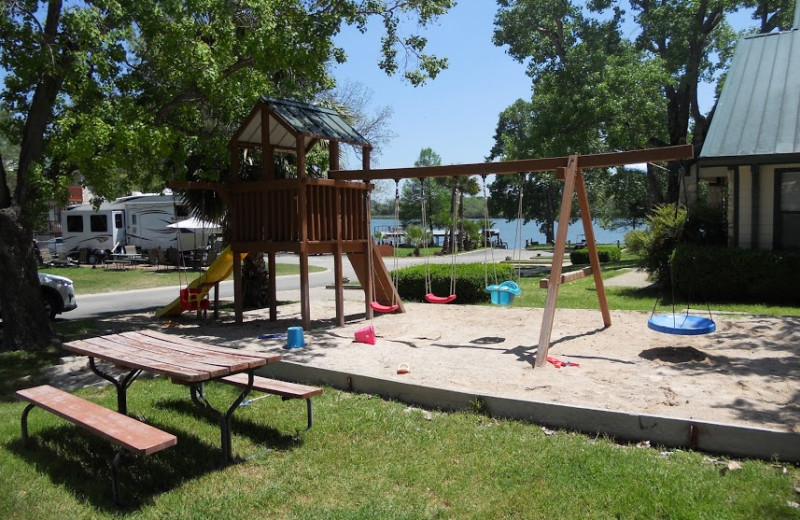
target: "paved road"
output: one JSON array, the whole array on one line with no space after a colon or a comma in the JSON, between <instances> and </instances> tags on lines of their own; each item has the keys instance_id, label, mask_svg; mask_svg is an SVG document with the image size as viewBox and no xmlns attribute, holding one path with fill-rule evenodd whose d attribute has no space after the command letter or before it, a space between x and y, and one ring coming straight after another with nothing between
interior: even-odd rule
<instances>
[{"instance_id":1,"label":"paved road","mask_svg":"<svg viewBox=\"0 0 800 520\"><path fill-rule=\"evenodd\" d=\"M154 311L178 296L179 286L126 291L89 295L78 295L78 309L62 315L57 319L74 319L99 318L132 311ZM310 273L309 282L311 288L323 287L334 282L333 255L309 256L309 264L325 268L324 272ZM299 275L277 277L277 291L286 293L297 292L295 298L299 299ZM492 261L492 254L487 254L483 251L475 251L456 255L456 261L460 263L468 263ZM384 261L389 269L400 268L423 263L424 259L412 257L404 258L385 257ZM535 256L537 252L510 250L493 250L494 262L502 261L508 256L525 259ZM220 298L225 299L233 299L233 282L229 280L220 284ZM281 254L277 256L277 263L297 264L299 257L293 254ZM356 277L349 261L342 262L344 276L355 281ZM430 257L429 263L448 263L453 259L449 256ZM550 253L541 253L544 257Z\"/></svg>"}]
</instances>

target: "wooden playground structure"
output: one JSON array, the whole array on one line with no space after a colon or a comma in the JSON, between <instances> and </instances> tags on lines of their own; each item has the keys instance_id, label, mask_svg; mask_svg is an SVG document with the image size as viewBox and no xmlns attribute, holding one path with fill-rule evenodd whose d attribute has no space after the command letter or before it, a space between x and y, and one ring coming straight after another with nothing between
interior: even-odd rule
<instances>
[{"instance_id":1,"label":"wooden playground structure","mask_svg":"<svg viewBox=\"0 0 800 520\"><path fill-rule=\"evenodd\" d=\"M370 195L373 180L527 173L555 171L564 185L545 309L539 337L536 366L544 365L547 357L560 284L576 278L573 274L561 276L573 197L577 196L591 267L581 271L581 276L593 274L604 326L609 327L611 323L592 224L584 174L585 169L621 166L628 164L691 159L694 147L687 145L619 152L500 162L374 170L370 168L370 144L333 110L291 101L262 98L230 141L231 182L227 184L199 182L169 184L176 189L213 189L220 193L229 208L233 260L235 311L237 324L243 320L241 254L262 252L268 255L270 320L277 320L275 256L279 252L293 252L299 254L302 322L307 329L311 321L308 272L308 254L333 253L337 325L344 326L342 256L346 255L353 266L365 295L365 313L368 320L373 317L372 303L400 304L399 313L404 311L395 287L371 236ZM327 143L329 155L328 178L308 178L306 170L308 151L322 142ZM339 170L340 142L361 148L362 170ZM298 178L277 178L275 158L278 153L294 155ZM260 152L261 172L246 179L242 177L243 159L253 152Z\"/></svg>"}]
</instances>

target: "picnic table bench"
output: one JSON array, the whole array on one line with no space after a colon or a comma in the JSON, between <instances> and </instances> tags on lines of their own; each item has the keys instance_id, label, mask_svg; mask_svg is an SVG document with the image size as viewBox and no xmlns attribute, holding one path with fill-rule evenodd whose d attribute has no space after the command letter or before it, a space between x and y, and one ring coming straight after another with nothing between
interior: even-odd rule
<instances>
[{"instance_id":1,"label":"picnic table bench","mask_svg":"<svg viewBox=\"0 0 800 520\"><path fill-rule=\"evenodd\" d=\"M254 376L252 389L261 392L281 396L283 400L296 399L305 399L307 406L307 429L311 429L313 424L312 408L311 397L319 395L323 393L323 389L321 388L291 383L259 376ZM246 374L237 374L224 377L218 381L240 387L246 387L248 383L248 379Z\"/></svg>"},{"instance_id":2,"label":"picnic table bench","mask_svg":"<svg viewBox=\"0 0 800 520\"><path fill-rule=\"evenodd\" d=\"M136 455L146 456L175 445L178 441L175 436L132 418L48 385L44 385L16 391L16 396L29 403L24 410L21 418L22 440L24 446L28 441L28 415L33 408L38 407L66 420L119 446L112 459L112 488L114 501L120 505L120 495L118 474L121 457L126 450Z\"/></svg>"},{"instance_id":3,"label":"picnic table bench","mask_svg":"<svg viewBox=\"0 0 800 520\"><path fill-rule=\"evenodd\" d=\"M143 330L135 332L126 332L64 343L62 347L71 352L89 357L89 368L97 375L113 384L117 391L117 411L127 415L127 388L144 372L166 376L176 383L189 386L191 401L219 422L223 464L233 460L231 441L231 423L233 414L252 388L255 370L269 363L281 361L281 355L218 347L151 330ZM248 382L239 395L227 409L217 410L207 399L204 384L234 374L241 374ZM127 372L117 377L97 367L96 359L106 361Z\"/></svg>"}]
</instances>

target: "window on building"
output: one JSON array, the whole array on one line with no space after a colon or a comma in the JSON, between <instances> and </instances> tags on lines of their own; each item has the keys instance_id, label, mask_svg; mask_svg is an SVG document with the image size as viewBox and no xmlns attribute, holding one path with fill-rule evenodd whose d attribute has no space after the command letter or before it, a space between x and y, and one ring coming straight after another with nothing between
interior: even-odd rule
<instances>
[{"instance_id":1,"label":"window on building","mask_svg":"<svg viewBox=\"0 0 800 520\"><path fill-rule=\"evenodd\" d=\"M90 215L90 232L107 232L108 228L107 215Z\"/></svg>"},{"instance_id":2,"label":"window on building","mask_svg":"<svg viewBox=\"0 0 800 520\"><path fill-rule=\"evenodd\" d=\"M781 249L800 249L800 171L785 171L780 173L780 197L779 218L780 222L778 230L779 232L778 242Z\"/></svg>"},{"instance_id":3,"label":"window on building","mask_svg":"<svg viewBox=\"0 0 800 520\"><path fill-rule=\"evenodd\" d=\"M67 218L67 231L76 233L83 232L84 228L83 215L68 215Z\"/></svg>"}]
</instances>

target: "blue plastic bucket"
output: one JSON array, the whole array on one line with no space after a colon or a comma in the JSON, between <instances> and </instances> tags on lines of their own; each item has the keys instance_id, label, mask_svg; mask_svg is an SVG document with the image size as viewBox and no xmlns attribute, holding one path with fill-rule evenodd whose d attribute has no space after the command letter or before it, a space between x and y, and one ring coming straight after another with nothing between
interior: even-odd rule
<instances>
[{"instance_id":1,"label":"blue plastic bucket","mask_svg":"<svg viewBox=\"0 0 800 520\"><path fill-rule=\"evenodd\" d=\"M298 326L293 327L289 327L287 334L287 343L284 348L287 349L291 349L300 348L306 346L304 339L303 327Z\"/></svg>"}]
</instances>

